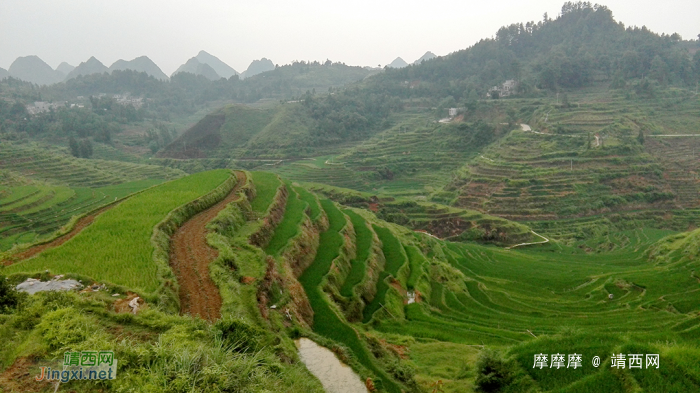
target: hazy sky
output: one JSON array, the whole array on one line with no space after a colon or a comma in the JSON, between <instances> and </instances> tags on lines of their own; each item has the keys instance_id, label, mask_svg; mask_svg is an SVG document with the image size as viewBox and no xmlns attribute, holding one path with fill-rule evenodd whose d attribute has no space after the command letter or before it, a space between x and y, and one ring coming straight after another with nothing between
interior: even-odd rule
<instances>
[{"instance_id":1,"label":"hazy sky","mask_svg":"<svg viewBox=\"0 0 700 393\"><path fill-rule=\"evenodd\" d=\"M564 0L537 0L528 2L505 0L495 2L466 0L399 1L367 0L339 1L301 0L251 0L247 1L205 0L193 1L165 0L0 0L0 67L7 69L18 56L37 55L54 68L63 60L75 66L93 55L108 66L120 58L127 60L143 55L149 56L168 75L189 58L204 50L218 57L240 72L244 71L252 60L266 57L281 65L296 60L342 61L350 65L386 65L398 56L410 63L429 50L440 56L470 46L482 38L492 37L500 26L518 22L539 21L545 11L553 18L559 13ZM629 25L646 26L657 33L679 32L685 39L696 38L700 31L700 0L610 0L601 2L612 10L616 20Z\"/></svg>"}]
</instances>

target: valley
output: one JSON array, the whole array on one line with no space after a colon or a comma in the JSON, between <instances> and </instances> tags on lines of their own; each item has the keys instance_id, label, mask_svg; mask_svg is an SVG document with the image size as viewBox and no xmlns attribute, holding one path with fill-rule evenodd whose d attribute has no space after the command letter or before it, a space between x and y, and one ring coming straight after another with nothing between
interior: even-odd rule
<instances>
[{"instance_id":1,"label":"valley","mask_svg":"<svg viewBox=\"0 0 700 393\"><path fill-rule=\"evenodd\" d=\"M410 66L399 57L386 68L352 67L339 62L298 61L280 66L263 57L241 73L203 50L168 77L145 56L107 68L94 57L74 69L47 70L31 83L11 76L0 80L0 342L0 392L336 392L506 392L700 392L700 126L700 42L618 23L606 6L566 2L557 18L503 26L494 36L443 57L428 53ZM110 380L35 381L39 367L60 368L66 352L112 351L118 376ZM57 285L66 281L72 289L28 294L17 289L42 282ZM35 102L62 102L41 111Z\"/></svg>"}]
</instances>

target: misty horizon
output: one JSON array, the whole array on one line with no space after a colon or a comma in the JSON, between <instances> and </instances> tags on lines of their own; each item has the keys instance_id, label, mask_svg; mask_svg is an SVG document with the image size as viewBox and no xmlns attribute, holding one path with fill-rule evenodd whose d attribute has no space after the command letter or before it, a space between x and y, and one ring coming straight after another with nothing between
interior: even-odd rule
<instances>
[{"instance_id":1,"label":"misty horizon","mask_svg":"<svg viewBox=\"0 0 700 393\"><path fill-rule=\"evenodd\" d=\"M275 2L267 4L231 4L212 1L192 6L157 1L146 4L128 1L117 4L96 4L80 1L67 4L36 0L0 6L0 67L6 69L19 57L36 55L55 70L63 61L75 67L93 56L108 67L119 59L128 61L146 55L168 76L202 50L217 57L238 72L242 72L255 60L266 58L279 65L300 61L338 62L353 66L385 67L399 56L409 64L429 50L440 57L469 47L482 39L493 37L499 27L514 23L541 20L544 13L553 18L559 14L563 1L542 1L526 4L510 1L494 7L447 1L432 3L428 9L421 3L359 3L352 6L341 4L328 5L311 0L293 5ZM659 34L679 33L684 39L695 39L698 32L693 15L700 15L700 3L682 0L661 4L650 1L633 3L616 0L603 3L624 26L645 26Z\"/></svg>"}]
</instances>

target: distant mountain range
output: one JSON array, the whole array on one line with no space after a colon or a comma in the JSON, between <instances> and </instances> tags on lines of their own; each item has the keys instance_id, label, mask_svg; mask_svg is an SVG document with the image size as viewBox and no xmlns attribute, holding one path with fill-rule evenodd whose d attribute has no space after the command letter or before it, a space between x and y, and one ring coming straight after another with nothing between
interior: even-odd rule
<instances>
[{"instance_id":1,"label":"distant mountain range","mask_svg":"<svg viewBox=\"0 0 700 393\"><path fill-rule=\"evenodd\" d=\"M158 79L167 80L168 78L152 60L145 56L138 57L130 61L118 60L108 68L104 64L94 57L92 57L86 61L81 63L76 67L64 62L59 65L55 70L37 56L28 56L24 57L20 57L13 62L8 71L0 69L0 79L9 76L40 85L49 85L72 79L81 76L99 73L112 72L116 70L133 70L139 72L144 72Z\"/></svg>"},{"instance_id":2,"label":"distant mountain range","mask_svg":"<svg viewBox=\"0 0 700 393\"><path fill-rule=\"evenodd\" d=\"M10 76L22 80L40 85L49 85L69 80L78 77L98 73L110 73L117 70L132 70L145 73L159 80L167 80L168 76L150 59L146 56L141 56L129 61L119 59L108 68L95 57L91 57L86 61L75 67L63 61L55 70L38 57L33 55L17 58L7 70L0 68L0 79ZM270 59L264 58L252 61L245 72L239 73L220 59L204 51L200 51L196 56L191 58L177 69L171 76L183 72L201 75L211 80L217 80L221 78L229 78L237 74L242 80L266 72L275 70L276 66ZM399 57L387 66L393 68L402 68L409 65ZM436 57L433 53L428 51L412 64L418 64Z\"/></svg>"},{"instance_id":3,"label":"distant mountain range","mask_svg":"<svg viewBox=\"0 0 700 393\"><path fill-rule=\"evenodd\" d=\"M229 78L234 75L238 75L242 79L248 78L261 73L274 70L275 66L271 60L264 58L252 61L247 70L242 73L238 72L216 57L204 51L200 51L198 55L189 59L186 63L180 66L172 75L182 72L188 72L197 75L201 75L211 80L216 80L220 78Z\"/></svg>"},{"instance_id":4,"label":"distant mountain range","mask_svg":"<svg viewBox=\"0 0 700 393\"><path fill-rule=\"evenodd\" d=\"M397 57L394 61L387 65L387 67L392 68L403 68L410 65L404 61L401 57ZM411 64L418 65L425 61L438 57L433 53L429 51L422 56Z\"/></svg>"}]
</instances>

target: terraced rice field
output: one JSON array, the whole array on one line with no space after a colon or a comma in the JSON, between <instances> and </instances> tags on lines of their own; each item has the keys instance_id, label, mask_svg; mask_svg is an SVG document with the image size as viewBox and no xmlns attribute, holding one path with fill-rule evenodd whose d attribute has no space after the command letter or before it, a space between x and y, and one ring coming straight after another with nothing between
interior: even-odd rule
<instances>
[{"instance_id":1,"label":"terraced rice field","mask_svg":"<svg viewBox=\"0 0 700 393\"><path fill-rule=\"evenodd\" d=\"M392 279L396 278L399 270L407 261L402 245L390 230L384 227L373 225L373 228L382 243L382 249L386 262L385 268L380 275L379 281L377 285L377 292L371 303L367 304L363 311L363 322L366 323L371 320L375 312L385 306L385 297Z\"/></svg>"},{"instance_id":2,"label":"terraced rice field","mask_svg":"<svg viewBox=\"0 0 700 393\"><path fill-rule=\"evenodd\" d=\"M437 186L450 177L450 172L460 167L469 158L474 156L476 151L469 138L452 125L434 123L423 114L414 114L402 119L398 124L347 150L347 152L336 156L326 156L297 161L271 169L276 173L293 180L312 183L319 183L365 191L379 192L396 196L413 196L426 194L425 186Z\"/></svg>"},{"instance_id":3,"label":"terraced rice field","mask_svg":"<svg viewBox=\"0 0 700 393\"><path fill-rule=\"evenodd\" d=\"M291 238L297 235L300 229L299 226L304 217L304 213L309 204L300 199L298 194L294 190L290 183L285 183L289 193L285 209L284 217L275 230L274 234L265 248L265 252L269 255L279 255L283 250Z\"/></svg>"},{"instance_id":4,"label":"terraced rice field","mask_svg":"<svg viewBox=\"0 0 700 393\"><path fill-rule=\"evenodd\" d=\"M116 284L125 286L147 293L153 293L161 284L157 277L155 264L153 260L153 246L150 240L155 225L163 219L171 210L210 192L230 176L230 172L226 170L218 170L193 175L152 188L125 201L100 215L95 222L69 241L59 247L47 250L35 257L6 267L7 273L26 272L32 273L49 270L54 274L77 273Z\"/></svg>"},{"instance_id":5,"label":"terraced rice field","mask_svg":"<svg viewBox=\"0 0 700 393\"><path fill-rule=\"evenodd\" d=\"M666 234L662 231L643 231L634 233L622 234L609 239L622 243L616 251L607 254L589 255L582 253L550 253L548 246L519 251L507 251L466 244L450 243L442 247L450 264L464 274L463 290L447 290L440 282L433 282L429 309L422 305L407 305L408 322L404 324L385 323L379 328L385 331L463 343L478 343L507 344L530 340L531 335L556 334L565 328L579 329L590 334L612 334L620 331L645 337L669 337L669 332L686 339L700 336L700 317L675 310L674 301L685 311L699 307L696 295L697 280L690 275L693 264L670 267L650 264L644 256L643 250Z\"/></svg>"},{"instance_id":6,"label":"terraced rice field","mask_svg":"<svg viewBox=\"0 0 700 393\"><path fill-rule=\"evenodd\" d=\"M319 183L328 184L357 189L364 188L363 182L355 172L342 166L332 167L319 167L307 161L298 161L272 170L281 176L297 181Z\"/></svg>"},{"instance_id":7,"label":"terraced rice field","mask_svg":"<svg viewBox=\"0 0 700 393\"><path fill-rule=\"evenodd\" d=\"M4 251L10 248L15 244L25 243L34 241L57 230L74 216L88 212L115 200L162 182L161 180L151 179L124 183L120 185L96 188L72 188L57 186L24 186L0 188L0 195L4 196L0 201L0 250Z\"/></svg>"},{"instance_id":8,"label":"terraced rice field","mask_svg":"<svg viewBox=\"0 0 700 393\"><path fill-rule=\"evenodd\" d=\"M329 219L329 229L321 233L319 249L311 266L298 278L308 297L314 312L313 327L315 332L345 345L351 350L361 364L381 377L385 389L391 392L399 392L402 390L375 363L370 354L358 337L354 329L340 319L336 313L331 309L325 294L320 287L321 282L328 273L333 261L338 255L343 242L340 232L346 224L345 217L330 200L324 199L321 204Z\"/></svg>"},{"instance_id":9,"label":"terraced rice field","mask_svg":"<svg viewBox=\"0 0 700 393\"><path fill-rule=\"evenodd\" d=\"M350 218L354 228L356 237L355 241L356 249L356 256L351 263L351 269L340 291L341 295L348 297L352 297L354 287L361 282L365 275L367 259L371 251L373 232L367 225L366 221L358 214L350 210L342 210Z\"/></svg>"},{"instance_id":10,"label":"terraced rice field","mask_svg":"<svg viewBox=\"0 0 700 393\"><path fill-rule=\"evenodd\" d=\"M184 172L170 168L152 165L146 165L127 162L96 160L80 159L33 145L2 143L0 147L0 169L10 170L29 178L69 185L73 187L89 187L93 188L119 184L125 182L146 179L154 179L169 180L184 176Z\"/></svg>"},{"instance_id":11,"label":"terraced rice field","mask_svg":"<svg viewBox=\"0 0 700 393\"><path fill-rule=\"evenodd\" d=\"M277 175L267 172L252 172L253 179L256 189L256 197L251 202L251 206L254 212L262 213L266 212L273 200L278 187L281 183Z\"/></svg>"}]
</instances>

